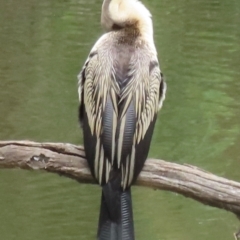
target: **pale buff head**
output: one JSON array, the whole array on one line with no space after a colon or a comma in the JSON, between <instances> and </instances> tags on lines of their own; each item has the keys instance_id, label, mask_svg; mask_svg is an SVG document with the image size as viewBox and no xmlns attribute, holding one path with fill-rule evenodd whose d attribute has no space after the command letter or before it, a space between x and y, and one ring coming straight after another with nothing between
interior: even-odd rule
<instances>
[{"instance_id":1,"label":"pale buff head","mask_svg":"<svg viewBox=\"0 0 240 240\"><path fill-rule=\"evenodd\" d=\"M104 0L102 7L101 22L103 28L107 31L112 31L115 25L121 28L132 26L137 27L140 33L149 37L152 37L153 33L151 15L149 11L140 1L136 0Z\"/></svg>"}]
</instances>

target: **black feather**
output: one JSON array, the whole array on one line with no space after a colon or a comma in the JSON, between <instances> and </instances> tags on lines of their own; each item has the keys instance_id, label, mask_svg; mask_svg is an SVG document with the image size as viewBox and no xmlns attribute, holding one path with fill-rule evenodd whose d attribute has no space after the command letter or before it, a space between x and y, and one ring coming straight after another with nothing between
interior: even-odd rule
<instances>
[{"instance_id":1,"label":"black feather","mask_svg":"<svg viewBox=\"0 0 240 240\"><path fill-rule=\"evenodd\" d=\"M123 191L121 190L119 181L115 179L116 180L110 182L103 187L102 194L100 210L99 222L98 231L98 235L97 240L134 240L134 232L132 206L131 193L130 189Z\"/></svg>"},{"instance_id":2,"label":"black feather","mask_svg":"<svg viewBox=\"0 0 240 240\"><path fill-rule=\"evenodd\" d=\"M113 113L114 111L112 102L110 96L108 96L106 101L106 105L104 110L103 113L102 121L103 129L102 138L101 138L104 149L104 153L107 159L109 159L111 162L112 146L112 140L113 122Z\"/></svg>"},{"instance_id":3,"label":"black feather","mask_svg":"<svg viewBox=\"0 0 240 240\"><path fill-rule=\"evenodd\" d=\"M149 150L152 137L155 124L157 115L156 114L153 120L148 128L144 137L136 146L136 155L135 168L133 182L136 180L140 172L141 172L148 155Z\"/></svg>"},{"instance_id":4,"label":"black feather","mask_svg":"<svg viewBox=\"0 0 240 240\"><path fill-rule=\"evenodd\" d=\"M82 126L83 130L83 138L84 146L86 157L87 160L91 171L91 173L95 178L94 167L94 163L95 155L96 149L95 151L96 145L96 139L97 141L96 135L92 135L91 130L89 125L86 111L84 107L83 108L83 113L84 111L83 117L83 122Z\"/></svg>"}]
</instances>

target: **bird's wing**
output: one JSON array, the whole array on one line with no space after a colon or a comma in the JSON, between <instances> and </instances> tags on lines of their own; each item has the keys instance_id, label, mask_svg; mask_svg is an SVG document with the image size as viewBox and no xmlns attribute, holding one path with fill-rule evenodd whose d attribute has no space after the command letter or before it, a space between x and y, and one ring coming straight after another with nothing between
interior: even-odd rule
<instances>
[{"instance_id":1,"label":"bird's wing","mask_svg":"<svg viewBox=\"0 0 240 240\"><path fill-rule=\"evenodd\" d=\"M100 184L108 182L114 159L115 152L115 135L117 126L118 102L119 87L114 80L114 72L113 65L110 58L103 54L109 51L104 51L104 47L108 47L105 43L101 47L101 51L99 51L97 46L94 47L89 56L83 68L78 77L79 81L78 85L79 99L80 103L79 110L79 119L83 128L84 141L84 145L87 159L92 173Z\"/></svg>"},{"instance_id":2,"label":"bird's wing","mask_svg":"<svg viewBox=\"0 0 240 240\"><path fill-rule=\"evenodd\" d=\"M137 56L133 57L131 63L130 61L128 76L129 80L128 83L121 93L120 103L123 103L119 111L119 129L121 129L117 143L117 151L118 153L117 158L118 162L121 166L122 174L122 184L123 188L129 187L134 180L135 180L142 169L148 153L158 110L159 110L165 97L166 85L161 74L157 58L146 58L146 55L140 52ZM132 137L127 136L131 134Z\"/></svg>"}]
</instances>

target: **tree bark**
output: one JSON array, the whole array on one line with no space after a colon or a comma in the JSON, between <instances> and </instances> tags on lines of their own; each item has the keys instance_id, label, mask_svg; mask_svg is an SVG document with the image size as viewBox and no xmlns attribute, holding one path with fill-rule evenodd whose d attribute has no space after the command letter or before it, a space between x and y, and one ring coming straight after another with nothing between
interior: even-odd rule
<instances>
[{"instance_id":1,"label":"tree bark","mask_svg":"<svg viewBox=\"0 0 240 240\"><path fill-rule=\"evenodd\" d=\"M166 190L178 193L196 200L204 204L230 211L240 217L240 183L223 178L190 165L183 165L156 159L148 159L143 169L136 182L136 185L150 187L156 189ZM83 147L65 143L40 143L28 141L0 141L0 168L17 168L35 170L44 170L49 172L61 174L74 179L82 183L96 183L91 175L86 161Z\"/></svg>"}]
</instances>

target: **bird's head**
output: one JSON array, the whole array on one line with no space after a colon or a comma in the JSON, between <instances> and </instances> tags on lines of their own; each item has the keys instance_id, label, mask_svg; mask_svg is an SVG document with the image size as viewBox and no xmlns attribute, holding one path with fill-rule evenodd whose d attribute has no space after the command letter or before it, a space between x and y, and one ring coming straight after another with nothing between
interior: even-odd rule
<instances>
[{"instance_id":1,"label":"bird's head","mask_svg":"<svg viewBox=\"0 0 240 240\"><path fill-rule=\"evenodd\" d=\"M128 26L133 26L139 28L140 33L146 33L152 35L152 24L151 15L149 11L140 1L136 0L104 0L102 6L101 23L103 27L106 31L110 31L119 28L119 29L124 28Z\"/></svg>"}]
</instances>

